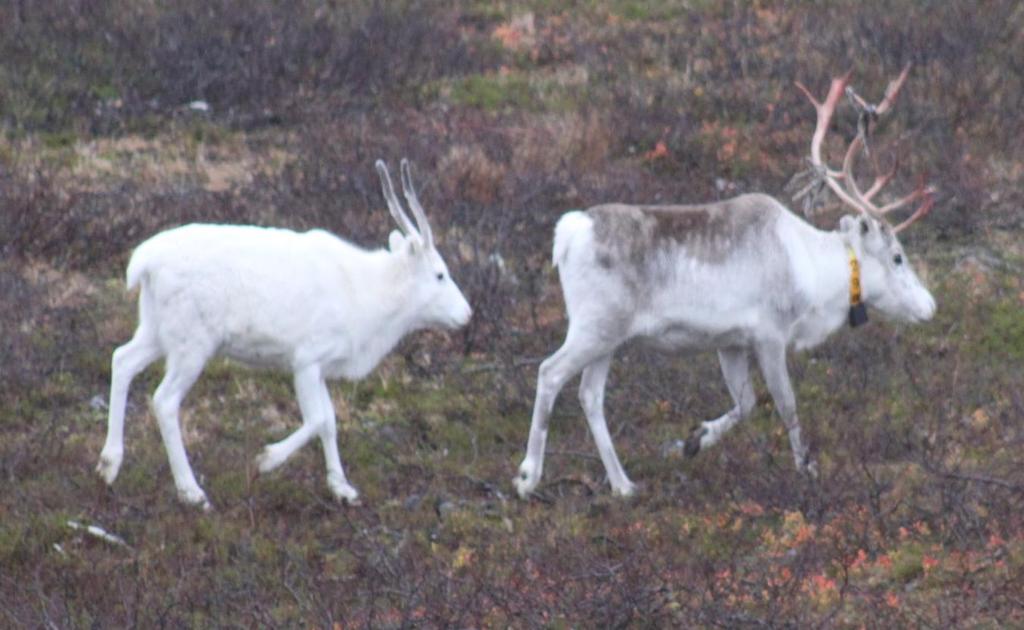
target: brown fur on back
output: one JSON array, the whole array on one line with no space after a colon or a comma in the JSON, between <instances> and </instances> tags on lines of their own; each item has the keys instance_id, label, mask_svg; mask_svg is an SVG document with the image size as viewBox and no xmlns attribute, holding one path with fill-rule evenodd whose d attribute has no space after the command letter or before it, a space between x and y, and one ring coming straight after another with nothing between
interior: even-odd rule
<instances>
[{"instance_id":1,"label":"brown fur on back","mask_svg":"<svg viewBox=\"0 0 1024 630\"><path fill-rule=\"evenodd\" d=\"M778 204L769 196L757 194L749 194L719 202L697 205L640 206L623 204L605 204L590 208L587 212L593 221L598 264L608 269L625 264L631 266L641 266L653 256L657 256L666 248L682 247L695 259L708 264L721 264L742 244L752 236L763 232L778 215Z\"/></svg>"}]
</instances>

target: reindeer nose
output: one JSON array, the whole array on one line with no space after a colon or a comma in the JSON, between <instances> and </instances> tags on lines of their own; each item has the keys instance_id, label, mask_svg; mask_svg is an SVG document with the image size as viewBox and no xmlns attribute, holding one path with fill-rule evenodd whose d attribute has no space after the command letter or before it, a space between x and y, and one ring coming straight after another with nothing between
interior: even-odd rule
<instances>
[{"instance_id":1,"label":"reindeer nose","mask_svg":"<svg viewBox=\"0 0 1024 630\"><path fill-rule=\"evenodd\" d=\"M461 307L457 315L453 319L454 327L461 327L466 325L472 317L473 311L467 300L463 297Z\"/></svg>"},{"instance_id":2,"label":"reindeer nose","mask_svg":"<svg viewBox=\"0 0 1024 630\"><path fill-rule=\"evenodd\" d=\"M936 311L936 302L930 292L925 291L923 298L920 303L921 305L918 316L920 321L927 321L933 318Z\"/></svg>"},{"instance_id":3,"label":"reindeer nose","mask_svg":"<svg viewBox=\"0 0 1024 630\"><path fill-rule=\"evenodd\" d=\"M936 303L933 296L930 293L928 296L928 302L926 310L926 314L924 318L926 321L931 319L934 315L936 311L937 307Z\"/></svg>"}]
</instances>

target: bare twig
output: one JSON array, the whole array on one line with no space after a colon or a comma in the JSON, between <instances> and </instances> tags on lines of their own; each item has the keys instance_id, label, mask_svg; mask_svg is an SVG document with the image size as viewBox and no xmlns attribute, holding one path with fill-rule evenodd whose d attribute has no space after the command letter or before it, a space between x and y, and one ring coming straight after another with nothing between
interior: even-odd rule
<instances>
[{"instance_id":1,"label":"bare twig","mask_svg":"<svg viewBox=\"0 0 1024 630\"><path fill-rule=\"evenodd\" d=\"M998 486L1015 492L1024 493L1024 486L1000 478L977 474L935 470L925 467L933 474L940 475L944 477L958 480Z\"/></svg>"},{"instance_id":2,"label":"bare twig","mask_svg":"<svg viewBox=\"0 0 1024 630\"><path fill-rule=\"evenodd\" d=\"M131 548L124 539L117 535L108 532L100 527L93 525L85 525L70 519L67 523L68 527L74 530L83 531L92 536L114 545L121 546L131 551Z\"/></svg>"}]
</instances>

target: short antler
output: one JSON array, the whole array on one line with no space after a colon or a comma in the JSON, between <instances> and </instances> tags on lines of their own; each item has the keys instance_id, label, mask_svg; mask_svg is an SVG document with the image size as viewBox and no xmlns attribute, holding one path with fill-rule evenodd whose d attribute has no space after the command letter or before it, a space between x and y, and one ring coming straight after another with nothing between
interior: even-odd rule
<instances>
[{"instance_id":1,"label":"short antler","mask_svg":"<svg viewBox=\"0 0 1024 630\"><path fill-rule=\"evenodd\" d=\"M909 74L911 64L907 64L898 77L888 84L883 99L877 104L871 104L855 92L849 85L850 72L832 80L828 94L823 102L819 102L802 83L796 81L796 86L800 89L816 109L817 121L811 144L812 183L797 193L796 198L803 196L822 184L827 185L842 202L864 214L884 222L886 214L918 199L924 200L912 215L893 229L898 233L927 214L934 204L934 189L921 182L913 193L881 207L871 201L894 177L900 160L895 159L891 169L885 173L879 172L876 161L876 177L871 187L865 193L860 190L853 172L853 165L858 154L867 151L867 141L873 121L890 111ZM838 103L844 92L860 112L857 134L851 142L845 154L841 172L831 168L823 161L821 146Z\"/></svg>"},{"instance_id":2,"label":"short antler","mask_svg":"<svg viewBox=\"0 0 1024 630\"><path fill-rule=\"evenodd\" d=\"M383 194L390 212L398 225L406 236L415 237L422 237L402 207L394 191L389 172L384 161L379 159L374 163L381 181Z\"/></svg>"},{"instance_id":3,"label":"short antler","mask_svg":"<svg viewBox=\"0 0 1024 630\"><path fill-rule=\"evenodd\" d=\"M400 164L400 171L403 190L404 195L414 215L420 233L425 243L428 248L433 247L433 240L432 231L421 204L420 203L412 182L410 165L407 159L403 158Z\"/></svg>"}]
</instances>

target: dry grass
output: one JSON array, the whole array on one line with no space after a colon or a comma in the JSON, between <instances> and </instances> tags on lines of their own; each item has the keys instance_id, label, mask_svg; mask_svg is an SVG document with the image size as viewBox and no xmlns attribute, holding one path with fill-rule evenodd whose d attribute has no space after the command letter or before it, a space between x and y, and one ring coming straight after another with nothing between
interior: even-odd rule
<instances>
[{"instance_id":1,"label":"dry grass","mask_svg":"<svg viewBox=\"0 0 1024 630\"><path fill-rule=\"evenodd\" d=\"M190 31L199 4L174 9L180 59L160 71L175 92L128 93L121 84L85 88L1 77L8 89L0 150L0 598L0 621L8 626L513 627L992 627L1024 624L1024 460L1024 303L1018 99L1019 7L995 2L986 13L897 2L882 20L876 7L841 1L825 8L695 2L686 12L668 2L589 2L570 10L546 3L369 6L345 15L300 2L294 22L281 27L282 4L239 15L223 0ZM555 410L544 484L534 501L514 500L510 481L525 447L537 362L561 343L565 316L549 257L551 228L561 211L604 201L696 201L734 190L778 192L801 163L813 121L791 80L823 85L830 74L853 63L864 85L877 87L910 56L918 62L894 128L912 140L902 185L924 170L943 191L938 208L904 243L941 305L936 320L914 329L876 321L791 361L803 423L823 471L814 484L793 472L784 431L763 394L753 418L695 461L677 459L666 446L729 405L712 356L666 357L628 348L613 366L606 404L618 451L643 492L630 502L612 499L570 384ZM217 510L205 515L179 506L147 400L161 374L155 366L132 385L123 473L109 490L92 472L104 435L110 354L134 329L135 297L123 291L123 264L134 244L163 227L201 219L326 228L371 247L383 244L391 224L379 195L372 160L409 156L452 272L476 309L473 323L459 334L414 334L364 382L333 384L342 458L365 503L350 509L331 502L315 444L273 475L256 477L252 457L298 424L289 378L213 362L185 403L183 426L192 462ZM19 28L30 34L57 32L60 51L88 51L78 81L94 81L114 61L128 74L170 54L169 39L145 48L138 36L165 8L151 6L131 24L80 8L47 22L40 2ZM211 117L185 115L178 105L196 97L190 75L220 95ZM238 76L189 59L203 40ZM274 31L283 39L251 58L231 52ZM315 54L315 77L290 66L265 82L259 73ZM97 525L125 539L125 547L67 526L68 520ZM59 67L40 39L0 41L7 52L30 48ZM91 46L99 23L116 39L108 48ZM235 41L220 35L228 23L243 28ZM970 62L1002 74L997 86ZM123 104L100 108L116 87ZM70 94L65 118L52 105Z\"/></svg>"}]
</instances>

